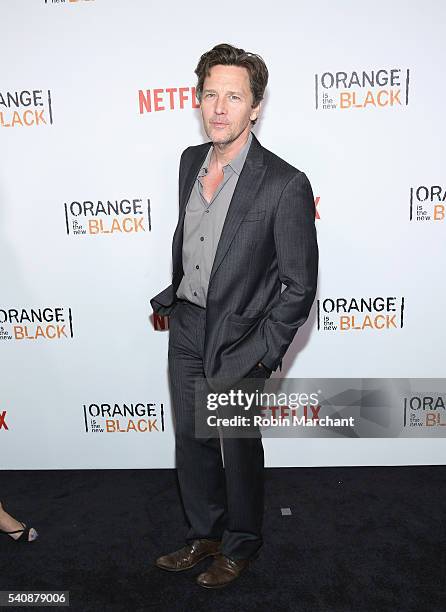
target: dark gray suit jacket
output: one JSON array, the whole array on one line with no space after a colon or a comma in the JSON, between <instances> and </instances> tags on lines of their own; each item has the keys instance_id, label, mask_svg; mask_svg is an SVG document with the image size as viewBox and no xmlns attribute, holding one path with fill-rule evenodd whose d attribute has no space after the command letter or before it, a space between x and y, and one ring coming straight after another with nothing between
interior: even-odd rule
<instances>
[{"instance_id":1,"label":"dark gray suit jacket","mask_svg":"<svg viewBox=\"0 0 446 612\"><path fill-rule=\"evenodd\" d=\"M260 361L272 370L277 368L300 326L306 321L316 294L318 266L318 249L315 225L315 206L311 185L306 175L263 147L253 133L253 140L229 207L218 245L211 273L207 297L204 369L206 377L224 379L226 385L235 383L242 378ZM160 315L169 315L176 303L176 292L183 275L182 259L183 225L187 203L199 170L212 143L208 143L187 148L181 156L179 175L179 220L173 237L172 252L173 269L172 282L167 288L150 300L153 310ZM211 384L217 392L225 385ZM281 292L282 282L287 287Z\"/></svg>"}]
</instances>

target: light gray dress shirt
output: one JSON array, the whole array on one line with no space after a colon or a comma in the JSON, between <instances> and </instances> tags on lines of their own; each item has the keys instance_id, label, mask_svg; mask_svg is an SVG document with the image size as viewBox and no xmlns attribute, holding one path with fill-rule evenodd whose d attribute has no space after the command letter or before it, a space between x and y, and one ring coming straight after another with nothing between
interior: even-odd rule
<instances>
[{"instance_id":1,"label":"light gray dress shirt","mask_svg":"<svg viewBox=\"0 0 446 612\"><path fill-rule=\"evenodd\" d=\"M178 298L187 300L202 307L206 307L207 293L211 271L221 233L226 216L238 179L244 165L252 140L252 135L250 131L249 138L236 157L223 167L223 179L217 188L209 204L203 194L202 177L207 174L213 148L211 145L195 182L186 209L183 230L182 262L184 274L176 293Z\"/></svg>"}]
</instances>

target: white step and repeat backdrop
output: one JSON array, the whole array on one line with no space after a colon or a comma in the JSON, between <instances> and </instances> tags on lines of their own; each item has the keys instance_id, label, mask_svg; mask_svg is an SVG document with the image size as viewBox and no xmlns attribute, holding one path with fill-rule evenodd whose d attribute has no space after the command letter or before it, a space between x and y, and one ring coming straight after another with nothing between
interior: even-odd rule
<instances>
[{"instance_id":1,"label":"white step and repeat backdrop","mask_svg":"<svg viewBox=\"0 0 446 612\"><path fill-rule=\"evenodd\" d=\"M183 148L205 141L195 97L193 72L200 54L222 41L262 54L271 72L262 118L254 130L262 144L308 174L315 193L320 259L319 289L312 313L285 358L283 374L293 377L444 377L445 319L445 130L446 6L440 1L317 2L265 1L224 5L192 1L163 3L146 0L1 0L0 5L0 373L0 464L8 469L173 467L174 441L167 373L168 320L153 318L148 299L171 282L170 247L177 216L177 170ZM446 451L443 439L264 439L268 466L420 464L445 463ZM372 301L372 313L353 307L363 299Z\"/></svg>"}]
</instances>

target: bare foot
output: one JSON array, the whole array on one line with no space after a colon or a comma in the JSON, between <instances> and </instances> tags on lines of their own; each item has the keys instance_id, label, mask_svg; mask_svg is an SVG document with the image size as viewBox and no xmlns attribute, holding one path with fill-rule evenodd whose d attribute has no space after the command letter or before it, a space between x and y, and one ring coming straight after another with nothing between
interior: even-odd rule
<instances>
[{"instance_id":1,"label":"bare foot","mask_svg":"<svg viewBox=\"0 0 446 612\"><path fill-rule=\"evenodd\" d=\"M3 508L0 503L0 529L5 532L19 531L16 533L9 534L11 538L17 540L21 535L26 526L25 526L3 510ZM28 539L28 541L33 541L38 537L38 533L34 528L30 528Z\"/></svg>"}]
</instances>

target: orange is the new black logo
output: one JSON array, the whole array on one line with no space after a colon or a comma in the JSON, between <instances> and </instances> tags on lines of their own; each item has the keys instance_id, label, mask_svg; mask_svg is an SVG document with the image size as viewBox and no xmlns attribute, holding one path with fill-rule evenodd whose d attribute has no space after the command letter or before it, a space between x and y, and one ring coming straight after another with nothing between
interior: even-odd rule
<instances>
[{"instance_id":1,"label":"orange is the new black logo","mask_svg":"<svg viewBox=\"0 0 446 612\"><path fill-rule=\"evenodd\" d=\"M150 198L120 198L119 199L98 201L86 200L79 201L75 200L64 202L66 234L74 236L127 235L144 234L151 231Z\"/></svg>"},{"instance_id":2,"label":"orange is the new black logo","mask_svg":"<svg viewBox=\"0 0 446 612\"><path fill-rule=\"evenodd\" d=\"M138 109L140 115L154 112L190 109L196 109L200 107L196 97L196 87L168 87L166 88L155 88L138 91Z\"/></svg>"},{"instance_id":3,"label":"orange is the new black logo","mask_svg":"<svg viewBox=\"0 0 446 612\"><path fill-rule=\"evenodd\" d=\"M321 331L341 332L346 333L371 331L376 332L384 332L402 328L404 324L405 297L399 297L333 297L317 300L317 329Z\"/></svg>"},{"instance_id":4,"label":"orange is the new black logo","mask_svg":"<svg viewBox=\"0 0 446 612\"><path fill-rule=\"evenodd\" d=\"M72 309L68 307L54 307L54 306L39 308L5 308L0 306L0 340L19 341L23 342L30 341L58 341L66 339L72 339L74 335L73 328L73 324Z\"/></svg>"},{"instance_id":5,"label":"orange is the new black logo","mask_svg":"<svg viewBox=\"0 0 446 612\"><path fill-rule=\"evenodd\" d=\"M84 424L86 433L150 433L155 434L165 431L164 408L163 403L91 403L83 405Z\"/></svg>"},{"instance_id":6,"label":"orange is the new black logo","mask_svg":"<svg viewBox=\"0 0 446 612\"><path fill-rule=\"evenodd\" d=\"M19 128L42 127L53 124L53 110L50 90L40 90L0 91L0 127L5 128Z\"/></svg>"},{"instance_id":7,"label":"orange is the new black logo","mask_svg":"<svg viewBox=\"0 0 446 612\"><path fill-rule=\"evenodd\" d=\"M320 74L315 74L315 110L348 110L401 108L409 105L409 94L410 72L408 68L386 68L374 70L324 72Z\"/></svg>"},{"instance_id":8,"label":"orange is the new black logo","mask_svg":"<svg viewBox=\"0 0 446 612\"><path fill-rule=\"evenodd\" d=\"M404 409L404 427L422 427L437 428L446 427L446 397L442 395L427 395L421 394L419 395L413 395L409 397L404 397L403 401Z\"/></svg>"},{"instance_id":9,"label":"orange is the new black logo","mask_svg":"<svg viewBox=\"0 0 446 612\"><path fill-rule=\"evenodd\" d=\"M419 186L410 188L410 208L409 217L411 221L425 222L444 221L445 217L446 197L446 189L438 185L433 186Z\"/></svg>"}]
</instances>

